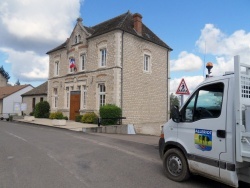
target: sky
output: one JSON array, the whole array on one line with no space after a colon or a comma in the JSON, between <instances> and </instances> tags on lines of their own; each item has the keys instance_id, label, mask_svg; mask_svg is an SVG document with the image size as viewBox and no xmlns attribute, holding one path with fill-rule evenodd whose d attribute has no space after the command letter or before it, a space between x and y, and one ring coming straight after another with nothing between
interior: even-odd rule
<instances>
[{"instance_id":1,"label":"sky","mask_svg":"<svg viewBox=\"0 0 250 188\"><path fill-rule=\"evenodd\" d=\"M223 75L226 71L233 71L233 56L240 55L241 62L250 63L250 0L244 0L145 0L64 0L0 0L0 64L10 76L9 83L14 84L19 80L21 84L30 84L35 87L46 81L48 77L49 59L47 52L61 44L69 37L76 23L76 18L83 17L83 25L88 26L93 26L107 20L122 14L128 11L132 13L140 13L142 16L142 22L169 46L173 49L170 54L170 93L175 93L183 77L191 93L199 83L203 81L206 73L205 64L210 61L214 65L211 71L213 76Z\"/></svg>"}]
</instances>

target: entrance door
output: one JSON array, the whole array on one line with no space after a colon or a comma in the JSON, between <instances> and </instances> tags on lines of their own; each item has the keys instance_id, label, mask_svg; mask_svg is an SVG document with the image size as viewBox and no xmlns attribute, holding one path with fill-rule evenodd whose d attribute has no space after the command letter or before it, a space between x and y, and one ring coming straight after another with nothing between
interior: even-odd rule
<instances>
[{"instance_id":1,"label":"entrance door","mask_svg":"<svg viewBox=\"0 0 250 188\"><path fill-rule=\"evenodd\" d=\"M69 119L71 120L75 120L75 117L80 114L79 109L80 111L80 96L81 92L79 91L71 91L70 100L70 115Z\"/></svg>"}]
</instances>

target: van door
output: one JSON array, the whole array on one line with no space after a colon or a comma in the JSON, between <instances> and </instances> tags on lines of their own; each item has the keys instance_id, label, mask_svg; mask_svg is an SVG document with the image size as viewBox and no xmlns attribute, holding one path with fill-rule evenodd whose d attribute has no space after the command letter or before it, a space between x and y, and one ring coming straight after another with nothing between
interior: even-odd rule
<instances>
[{"instance_id":1,"label":"van door","mask_svg":"<svg viewBox=\"0 0 250 188\"><path fill-rule=\"evenodd\" d=\"M181 121L178 125L178 142L187 150L188 156L189 167L192 172L194 172L209 176L219 177L220 158L220 154L226 151L226 143L225 139L226 125L226 115L228 83L228 78L215 83L211 82L211 83L205 85L201 85L196 91L189 99L181 110Z\"/></svg>"}]
</instances>

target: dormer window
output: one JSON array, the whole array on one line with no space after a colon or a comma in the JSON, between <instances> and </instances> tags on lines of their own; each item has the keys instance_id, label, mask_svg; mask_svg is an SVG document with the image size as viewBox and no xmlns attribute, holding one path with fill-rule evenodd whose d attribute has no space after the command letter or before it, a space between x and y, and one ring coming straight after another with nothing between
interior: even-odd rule
<instances>
[{"instance_id":1,"label":"dormer window","mask_svg":"<svg viewBox=\"0 0 250 188\"><path fill-rule=\"evenodd\" d=\"M81 35L76 35L74 39L75 44L82 42L81 41Z\"/></svg>"}]
</instances>

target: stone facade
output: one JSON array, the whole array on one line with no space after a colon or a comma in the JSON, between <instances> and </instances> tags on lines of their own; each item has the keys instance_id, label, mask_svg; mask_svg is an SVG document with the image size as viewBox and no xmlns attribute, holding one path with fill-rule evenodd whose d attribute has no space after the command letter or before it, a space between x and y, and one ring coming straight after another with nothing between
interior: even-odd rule
<instances>
[{"instance_id":1,"label":"stone facade","mask_svg":"<svg viewBox=\"0 0 250 188\"><path fill-rule=\"evenodd\" d=\"M37 95L35 96L23 96L22 99L22 103L26 103L27 104L27 108L24 112L23 110L24 115L30 115L31 112L34 112L34 109L35 105L41 101L47 101L47 96L45 95Z\"/></svg>"},{"instance_id":2,"label":"stone facade","mask_svg":"<svg viewBox=\"0 0 250 188\"><path fill-rule=\"evenodd\" d=\"M82 19L79 19L70 37L65 43L54 49L48 52L49 56L49 66L48 95L47 99L50 104L52 112L57 111L61 111L70 118L74 91L80 93L80 106L79 113L92 112L98 114L100 103L111 104L115 104L122 108L122 116L127 118L123 122L123 124L134 124L137 129L137 133L156 134L160 134L160 126L167 121L168 107L168 65L169 53L172 49L155 36L150 30L143 25L139 26L142 28L141 34L132 28L133 18L130 12L97 25L91 28L88 28L82 25ZM105 66L101 66L102 53L102 49L106 49ZM70 58L75 60L76 69L70 69ZM81 58L84 53L85 57L85 66L83 71ZM109 31L104 30L109 26ZM102 90L104 84L106 90ZM110 29L113 25L114 29Z\"/></svg>"},{"instance_id":3,"label":"stone facade","mask_svg":"<svg viewBox=\"0 0 250 188\"><path fill-rule=\"evenodd\" d=\"M27 109L24 111L22 112L26 115L30 115L31 112L34 112L36 104L42 101L47 101L48 81L38 86L30 91L27 92L22 95L22 102L27 104Z\"/></svg>"}]
</instances>

